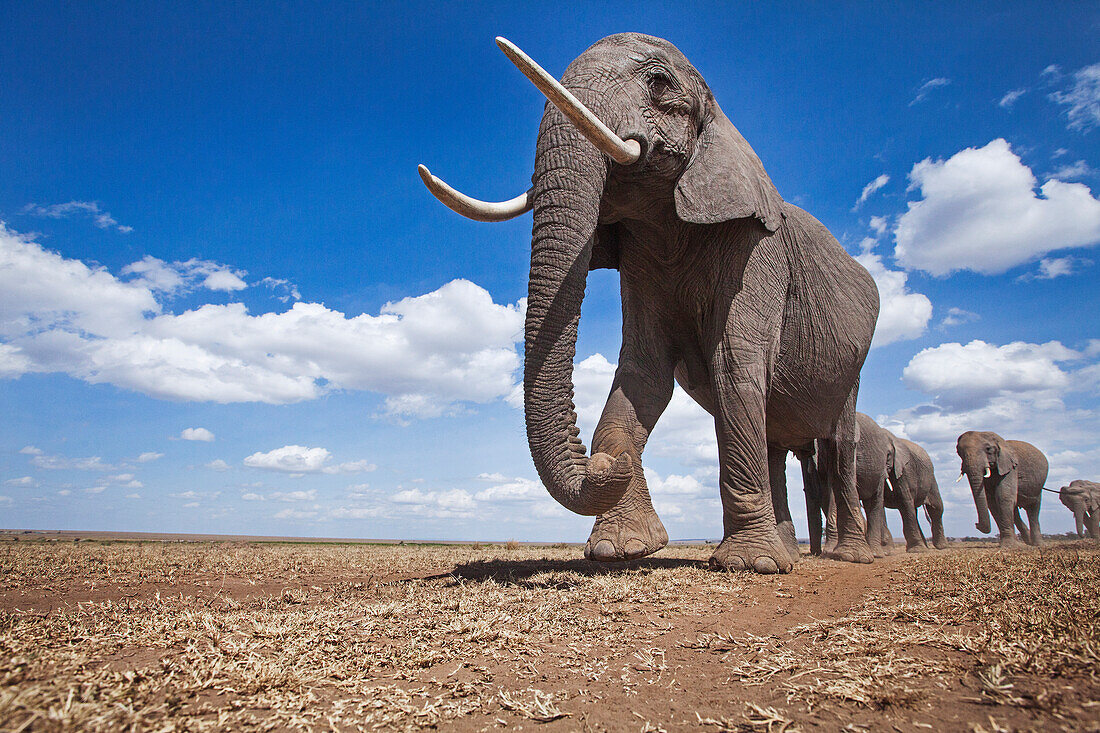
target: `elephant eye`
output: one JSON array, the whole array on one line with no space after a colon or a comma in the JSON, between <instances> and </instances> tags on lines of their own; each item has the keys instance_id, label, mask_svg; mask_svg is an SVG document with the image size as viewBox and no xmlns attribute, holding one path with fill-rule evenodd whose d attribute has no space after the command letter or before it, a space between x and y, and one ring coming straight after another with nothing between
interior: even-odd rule
<instances>
[{"instance_id":1,"label":"elephant eye","mask_svg":"<svg viewBox=\"0 0 1100 733\"><path fill-rule=\"evenodd\" d=\"M664 71L656 71L651 74L649 78L649 85L650 91L654 99L659 99L666 95L675 85L672 79Z\"/></svg>"}]
</instances>

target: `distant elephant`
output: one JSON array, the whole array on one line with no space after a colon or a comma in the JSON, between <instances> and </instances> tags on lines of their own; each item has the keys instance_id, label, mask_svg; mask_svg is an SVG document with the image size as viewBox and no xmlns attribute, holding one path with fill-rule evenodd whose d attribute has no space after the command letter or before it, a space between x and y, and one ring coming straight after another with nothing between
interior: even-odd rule
<instances>
[{"instance_id":1,"label":"distant elephant","mask_svg":"<svg viewBox=\"0 0 1100 733\"><path fill-rule=\"evenodd\" d=\"M531 190L507 202L492 205L463 196L421 167L421 177L434 195L457 212L480 220L503 220L534 209L525 333L524 403L528 440L536 468L549 493L568 510L597 517L585 549L586 558L601 561L627 560L651 554L667 544L667 535L652 506L641 465L642 449L678 383L714 417L720 458L719 491L723 509L723 539L710 560L716 568L788 573L798 550L789 531L781 539L770 494L776 455L822 439L838 513L838 543L832 555L842 560L871 562L855 486L855 406L859 374L869 348L878 312L878 292L871 277L815 218L781 198L754 151L722 111L701 75L670 42L644 35L625 32L598 41L568 66L560 83L504 38L497 45L549 99L538 134ZM578 437L571 379L579 319L588 271L601 267L619 270L623 313L622 347L611 391L594 435L591 458Z\"/></svg>"},{"instance_id":2,"label":"distant elephant","mask_svg":"<svg viewBox=\"0 0 1100 733\"><path fill-rule=\"evenodd\" d=\"M902 520L907 552L920 552L928 547L920 526L916 508L924 505L930 522L934 547L944 549L947 545L942 519L944 507L935 477L933 464L929 455L922 447L911 441L891 435L891 449L887 458L888 483L884 502L886 507L899 510Z\"/></svg>"},{"instance_id":3,"label":"distant elephant","mask_svg":"<svg viewBox=\"0 0 1100 733\"><path fill-rule=\"evenodd\" d=\"M892 457L894 436L875 422L869 415L857 412L856 476L857 492L866 514L866 539L875 557L880 557L891 552L893 541L886 526L884 496L888 473L888 465ZM815 452L804 450L795 452L802 465L811 548L811 554L820 554L823 550L827 553L836 542L830 493L825 490L823 457ZM773 502L777 507L786 501L785 491L782 496L773 493ZM821 518L825 517L826 544L821 546Z\"/></svg>"},{"instance_id":4,"label":"distant elephant","mask_svg":"<svg viewBox=\"0 0 1100 733\"><path fill-rule=\"evenodd\" d=\"M991 532L989 515L991 511L998 527L1001 547L1019 546L1013 529L1014 522L1027 544L1038 545L1042 543L1039 517L1042 491L1048 474L1048 462L1044 454L1032 445L1022 441L1005 440L993 432L968 431L960 436L957 443L957 452L962 460L961 473L968 478L978 514L977 529L983 533ZM1028 524L1024 522L1019 512L1022 507L1028 515Z\"/></svg>"},{"instance_id":5,"label":"distant elephant","mask_svg":"<svg viewBox=\"0 0 1100 733\"><path fill-rule=\"evenodd\" d=\"M1079 538L1085 536L1085 528L1087 528L1088 537L1094 539L1100 539L1100 483L1083 480L1075 480L1060 489L1060 501L1074 514L1076 525L1076 531Z\"/></svg>"}]
</instances>

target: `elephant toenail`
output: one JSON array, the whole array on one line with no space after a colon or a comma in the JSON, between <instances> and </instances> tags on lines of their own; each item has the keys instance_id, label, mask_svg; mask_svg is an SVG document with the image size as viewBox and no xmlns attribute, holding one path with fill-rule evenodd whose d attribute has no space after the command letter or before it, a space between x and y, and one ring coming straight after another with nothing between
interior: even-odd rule
<instances>
[{"instance_id":1,"label":"elephant toenail","mask_svg":"<svg viewBox=\"0 0 1100 733\"><path fill-rule=\"evenodd\" d=\"M604 562L617 559L618 555L613 543L607 539L602 539L593 547L589 558L596 561Z\"/></svg>"},{"instance_id":2,"label":"elephant toenail","mask_svg":"<svg viewBox=\"0 0 1100 733\"><path fill-rule=\"evenodd\" d=\"M777 563L771 558L766 556L760 556L754 561L753 568L756 573L763 574L776 574L779 570Z\"/></svg>"},{"instance_id":3,"label":"elephant toenail","mask_svg":"<svg viewBox=\"0 0 1100 733\"><path fill-rule=\"evenodd\" d=\"M635 558L646 554L646 548L645 544L636 538L631 538L626 544L624 549L626 558Z\"/></svg>"}]
</instances>

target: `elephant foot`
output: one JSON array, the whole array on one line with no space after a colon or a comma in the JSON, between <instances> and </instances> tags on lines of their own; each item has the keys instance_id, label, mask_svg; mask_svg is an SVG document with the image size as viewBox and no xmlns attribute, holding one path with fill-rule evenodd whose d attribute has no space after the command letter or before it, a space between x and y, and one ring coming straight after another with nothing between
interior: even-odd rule
<instances>
[{"instance_id":1,"label":"elephant foot","mask_svg":"<svg viewBox=\"0 0 1100 733\"><path fill-rule=\"evenodd\" d=\"M835 539L831 540L826 540L822 547L820 555L827 557L831 555L835 550L837 546L837 543Z\"/></svg>"},{"instance_id":2,"label":"elephant foot","mask_svg":"<svg viewBox=\"0 0 1100 733\"><path fill-rule=\"evenodd\" d=\"M918 544L909 545L905 548L907 553L924 553L929 551L929 548L922 543Z\"/></svg>"},{"instance_id":3,"label":"elephant foot","mask_svg":"<svg viewBox=\"0 0 1100 733\"><path fill-rule=\"evenodd\" d=\"M794 567L789 551L774 528L769 532L750 533L745 531L725 537L710 559L709 564L712 569L731 571L752 571L759 574L789 573Z\"/></svg>"},{"instance_id":4,"label":"elephant foot","mask_svg":"<svg viewBox=\"0 0 1100 733\"><path fill-rule=\"evenodd\" d=\"M585 547L584 554L587 559L599 562L622 562L637 559L654 553L667 545L668 535L659 518L650 505L627 513L613 516L601 516L597 518Z\"/></svg>"},{"instance_id":5,"label":"elephant foot","mask_svg":"<svg viewBox=\"0 0 1100 733\"><path fill-rule=\"evenodd\" d=\"M933 546L938 550L942 550L948 548L948 542L946 537L940 536L933 539Z\"/></svg>"},{"instance_id":6,"label":"elephant foot","mask_svg":"<svg viewBox=\"0 0 1100 733\"><path fill-rule=\"evenodd\" d=\"M838 542L835 548L826 554L828 558L845 562L868 564L873 562L873 555L870 547L862 536L854 539Z\"/></svg>"},{"instance_id":7,"label":"elephant foot","mask_svg":"<svg viewBox=\"0 0 1100 733\"><path fill-rule=\"evenodd\" d=\"M785 521L777 524L777 530L783 544L786 548L792 562L796 563L800 561L801 557L801 553L792 521Z\"/></svg>"},{"instance_id":8,"label":"elephant foot","mask_svg":"<svg viewBox=\"0 0 1100 733\"><path fill-rule=\"evenodd\" d=\"M1014 536L1006 536L999 539L999 549L1009 551L1014 551L1026 549L1029 546Z\"/></svg>"}]
</instances>

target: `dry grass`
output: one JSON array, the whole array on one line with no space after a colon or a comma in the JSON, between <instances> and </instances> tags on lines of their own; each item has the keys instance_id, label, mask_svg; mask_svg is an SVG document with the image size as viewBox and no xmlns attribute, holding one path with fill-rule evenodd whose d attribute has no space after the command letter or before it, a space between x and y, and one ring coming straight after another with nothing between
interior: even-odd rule
<instances>
[{"instance_id":1,"label":"dry grass","mask_svg":"<svg viewBox=\"0 0 1100 733\"><path fill-rule=\"evenodd\" d=\"M920 726L948 691L976 711L986 731L1013 717L1064 724L1096 717L1100 684L1100 551L1063 549L1010 555L976 549L897 560L876 591L833 617L753 635L738 627L739 618L781 604L813 604L814 573L848 569L828 561L808 560L788 579L708 572L703 566L708 548L672 548L650 563L600 569L577 558L577 548L403 546L39 543L0 544L0 694L0 730L258 730L281 729L340 730L498 729L526 725L565 729L793 731L848 717L854 724L884 710Z\"/></svg>"}]
</instances>

